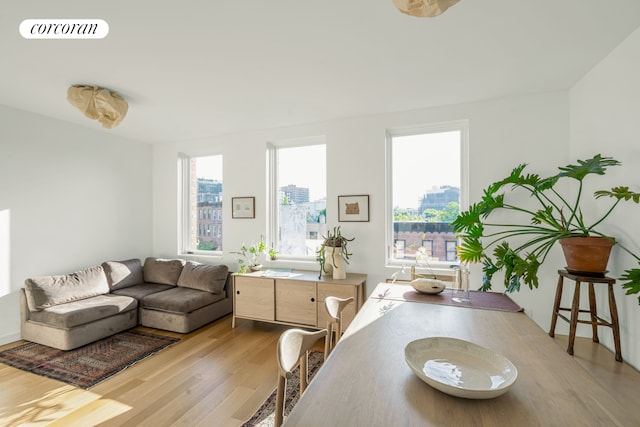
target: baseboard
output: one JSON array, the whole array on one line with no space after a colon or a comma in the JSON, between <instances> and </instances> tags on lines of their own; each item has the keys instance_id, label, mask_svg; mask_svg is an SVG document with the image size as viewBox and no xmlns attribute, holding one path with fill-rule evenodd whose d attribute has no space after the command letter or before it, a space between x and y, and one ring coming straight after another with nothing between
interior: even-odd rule
<instances>
[{"instance_id":1,"label":"baseboard","mask_svg":"<svg viewBox=\"0 0 640 427\"><path fill-rule=\"evenodd\" d=\"M19 332L16 333L8 334L1 336L0 337L0 345L3 345L15 342L21 340L21 336Z\"/></svg>"}]
</instances>

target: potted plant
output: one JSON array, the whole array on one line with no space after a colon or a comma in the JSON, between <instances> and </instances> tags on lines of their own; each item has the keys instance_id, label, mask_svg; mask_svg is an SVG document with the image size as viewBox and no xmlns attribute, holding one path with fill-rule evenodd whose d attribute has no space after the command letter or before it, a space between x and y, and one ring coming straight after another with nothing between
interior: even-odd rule
<instances>
[{"instance_id":1,"label":"potted plant","mask_svg":"<svg viewBox=\"0 0 640 427\"><path fill-rule=\"evenodd\" d=\"M326 274L332 273L334 279L346 279L346 266L349 262L349 257L353 254L348 252L347 244L356 238L349 239L341 235L340 227L338 226L327 232L327 236L323 236L323 241L317 252L318 258L320 265L320 271L319 278L321 278L323 273ZM332 262L327 265L327 254Z\"/></svg>"},{"instance_id":2,"label":"potted plant","mask_svg":"<svg viewBox=\"0 0 640 427\"><path fill-rule=\"evenodd\" d=\"M259 263L261 255L267 254L271 260L274 260L277 253L273 248L268 248L264 240L264 236L261 236L260 241L249 246L242 245L239 251L230 252L241 256L237 261L239 265L239 273L243 274L249 270L254 271L260 270L263 266Z\"/></svg>"},{"instance_id":3,"label":"potted plant","mask_svg":"<svg viewBox=\"0 0 640 427\"><path fill-rule=\"evenodd\" d=\"M538 287L538 270L557 241L564 247L575 240L581 242L594 240L601 246L617 245L640 262L640 258L612 237L598 230L598 226L611 214L621 201L640 202L640 193L633 192L623 186L594 192L595 199L612 198L612 203L602 216L588 220L588 213L582 208L583 182L588 175L604 175L609 167L620 166L620 161L599 154L587 160L578 160L577 164L559 167L559 174L543 178L536 174L524 174L527 164L522 164L513 169L510 175L486 188L482 200L461 214L451 223L461 240L458 252L461 262L482 262L484 275L481 290L491 290L491 278L499 271L504 271L504 283L507 292L518 291L523 282L532 289ZM628 294L640 293L640 267L627 269L620 278ZM604 275L609 252L600 266L591 272L584 270L584 265L573 266L572 261L567 263L569 269L574 268L576 273ZM507 194L522 193L530 197L511 200ZM570 195L563 195L560 189L569 189ZM563 184L567 181L574 183L573 187ZM564 250L566 257L571 251Z\"/></svg>"}]
</instances>

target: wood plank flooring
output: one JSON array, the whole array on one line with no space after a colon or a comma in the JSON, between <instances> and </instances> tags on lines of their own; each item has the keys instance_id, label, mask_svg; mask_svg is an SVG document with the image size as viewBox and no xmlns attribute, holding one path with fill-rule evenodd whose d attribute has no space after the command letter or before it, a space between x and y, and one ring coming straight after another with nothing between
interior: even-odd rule
<instances>
[{"instance_id":1,"label":"wood plank flooring","mask_svg":"<svg viewBox=\"0 0 640 427\"><path fill-rule=\"evenodd\" d=\"M133 366L88 390L84 390L0 364L0 425L5 426L218 426L237 426L249 418L275 388L277 377L275 351L278 338L286 326L238 320L236 329L231 329L231 315L187 335L142 328L137 329L182 338L181 342ZM20 343L0 347L4 349Z\"/></svg>"},{"instance_id":2,"label":"wood plank flooring","mask_svg":"<svg viewBox=\"0 0 640 427\"><path fill-rule=\"evenodd\" d=\"M279 335L288 327L238 319L237 328L231 329L231 316L226 317L187 335L142 328L138 329L181 338L181 342L133 366L89 390L84 390L0 364L0 426L153 426L238 426L250 417L276 387L276 369L275 350ZM602 345L592 343L588 338L577 338L575 348L575 359L626 406L640 412L640 373L628 365L615 362L612 353ZM567 337L558 336L553 340L566 349ZM22 342L0 347L5 349ZM321 342L316 349L322 350Z\"/></svg>"}]
</instances>

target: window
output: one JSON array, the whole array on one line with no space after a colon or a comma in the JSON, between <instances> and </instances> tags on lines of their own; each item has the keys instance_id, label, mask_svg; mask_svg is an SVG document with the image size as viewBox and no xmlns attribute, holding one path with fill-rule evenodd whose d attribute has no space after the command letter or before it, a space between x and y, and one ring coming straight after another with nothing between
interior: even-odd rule
<instances>
[{"instance_id":1,"label":"window","mask_svg":"<svg viewBox=\"0 0 640 427\"><path fill-rule=\"evenodd\" d=\"M222 155L216 155L200 157L189 157L185 155L181 155L179 164L181 169L180 174L182 181L181 189L182 209L181 220L182 244L181 253L221 253L222 247Z\"/></svg>"},{"instance_id":2,"label":"window","mask_svg":"<svg viewBox=\"0 0 640 427\"><path fill-rule=\"evenodd\" d=\"M387 263L414 263L417 249L424 246L431 257L430 262L435 268L448 266L453 262L457 262L455 233L450 224L457 216L461 208L466 206L465 200L466 154L467 122L456 122L446 124L388 131L387 142L388 165L387 180L388 189L387 208Z\"/></svg>"},{"instance_id":3,"label":"window","mask_svg":"<svg viewBox=\"0 0 640 427\"><path fill-rule=\"evenodd\" d=\"M426 251L426 255L429 257L433 257L433 250L434 244L433 240L422 240L422 247L424 247Z\"/></svg>"},{"instance_id":4,"label":"window","mask_svg":"<svg viewBox=\"0 0 640 427\"><path fill-rule=\"evenodd\" d=\"M457 241L453 240L454 241L446 241L446 261L456 261L457 259L457 255L456 251Z\"/></svg>"},{"instance_id":5,"label":"window","mask_svg":"<svg viewBox=\"0 0 640 427\"><path fill-rule=\"evenodd\" d=\"M272 143L269 148L270 194L270 243L279 253L279 257L305 258L311 257L315 260L317 250L322 243L321 236L326 234L326 149L323 136Z\"/></svg>"}]
</instances>

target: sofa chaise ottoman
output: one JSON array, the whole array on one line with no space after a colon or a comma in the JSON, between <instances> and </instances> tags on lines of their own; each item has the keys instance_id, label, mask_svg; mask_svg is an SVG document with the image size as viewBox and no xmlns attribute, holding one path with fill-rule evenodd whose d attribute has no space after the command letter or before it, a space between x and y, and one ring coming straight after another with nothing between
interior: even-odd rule
<instances>
[{"instance_id":1,"label":"sofa chaise ottoman","mask_svg":"<svg viewBox=\"0 0 640 427\"><path fill-rule=\"evenodd\" d=\"M63 350L73 349L139 325L182 333L187 333L232 312L232 297L231 276L226 265L207 265L179 259L161 259L149 257L145 260L144 267L139 259L106 262L101 265L66 275L33 277L27 279L20 292L21 334L23 339Z\"/></svg>"},{"instance_id":2,"label":"sofa chaise ottoman","mask_svg":"<svg viewBox=\"0 0 640 427\"><path fill-rule=\"evenodd\" d=\"M63 350L68 350L79 347L138 325L138 301L134 298L109 293L109 286L102 266L96 266L84 270L66 275L34 277L26 279L25 286L20 292L21 334L23 339Z\"/></svg>"}]
</instances>

